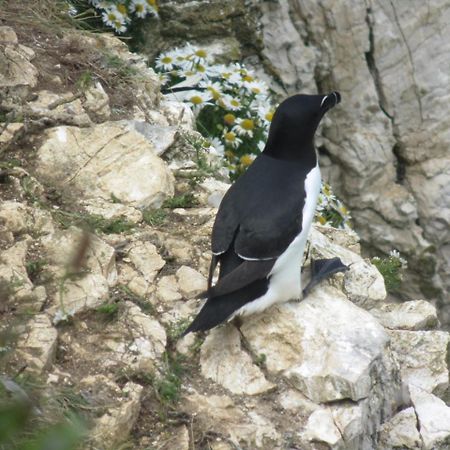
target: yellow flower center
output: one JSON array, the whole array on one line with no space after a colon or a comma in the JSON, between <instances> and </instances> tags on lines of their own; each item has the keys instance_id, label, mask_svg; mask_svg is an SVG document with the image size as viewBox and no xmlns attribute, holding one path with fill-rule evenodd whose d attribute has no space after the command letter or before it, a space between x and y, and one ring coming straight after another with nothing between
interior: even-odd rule
<instances>
[{"instance_id":1,"label":"yellow flower center","mask_svg":"<svg viewBox=\"0 0 450 450\"><path fill-rule=\"evenodd\" d=\"M144 11L144 5L142 4L136 4L135 9L137 13L140 13Z\"/></svg>"},{"instance_id":2,"label":"yellow flower center","mask_svg":"<svg viewBox=\"0 0 450 450\"><path fill-rule=\"evenodd\" d=\"M161 61L164 64L169 64L173 62L173 60L170 56L166 56L162 58Z\"/></svg>"},{"instance_id":3,"label":"yellow flower center","mask_svg":"<svg viewBox=\"0 0 450 450\"><path fill-rule=\"evenodd\" d=\"M147 2L148 4L156 9L157 9L157 1L155 0L147 0Z\"/></svg>"},{"instance_id":4,"label":"yellow flower center","mask_svg":"<svg viewBox=\"0 0 450 450\"><path fill-rule=\"evenodd\" d=\"M251 119L246 119L242 120L241 124L240 124L242 128L249 131L253 130L255 125L253 120Z\"/></svg>"},{"instance_id":5,"label":"yellow flower center","mask_svg":"<svg viewBox=\"0 0 450 450\"><path fill-rule=\"evenodd\" d=\"M203 99L199 96L197 95L190 97L190 102L194 104L194 105L198 105L202 103L203 103Z\"/></svg>"},{"instance_id":6,"label":"yellow flower center","mask_svg":"<svg viewBox=\"0 0 450 450\"><path fill-rule=\"evenodd\" d=\"M230 131L226 133L225 132L224 138L225 136L225 140L232 142L234 142L236 139L236 134L234 132Z\"/></svg>"},{"instance_id":7,"label":"yellow flower center","mask_svg":"<svg viewBox=\"0 0 450 450\"><path fill-rule=\"evenodd\" d=\"M117 19L116 15L113 12L109 12L107 17L109 18L107 19L113 22L115 22Z\"/></svg>"},{"instance_id":8,"label":"yellow flower center","mask_svg":"<svg viewBox=\"0 0 450 450\"><path fill-rule=\"evenodd\" d=\"M324 225L326 223L326 219L322 216L319 216L318 219L320 224Z\"/></svg>"},{"instance_id":9,"label":"yellow flower center","mask_svg":"<svg viewBox=\"0 0 450 450\"><path fill-rule=\"evenodd\" d=\"M209 86L207 89L210 91L214 100L218 100L221 96L220 92L213 88L214 87Z\"/></svg>"},{"instance_id":10,"label":"yellow flower center","mask_svg":"<svg viewBox=\"0 0 450 450\"><path fill-rule=\"evenodd\" d=\"M254 81L254 77L251 76L247 74L247 76L246 74L243 78L244 81L250 82Z\"/></svg>"},{"instance_id":11,"label":"yellow flower center","mask_svg":"<svg viewBox=\"0 0 450 450\"><path fill-rule=\"evenodd\" d=\"M272 121L274 113L271 111L265 114L265 119L270 122Z\"/></svg>"},{"instance_id":12,"label":"yellow flower center","mask_svg":"<svg viewBox=\"0 0 450 450\"><path fill-rule=\"evenodd\" d=\"M238 100L234 99L233 98L230 102L231 105L235 107L239 107L240 106L240 102Z\"/></svg>"},{"instance_id":13,"label":"yellow flower center","mask_svg":"<svg viewBox=\"0 0 450 450\"><path fill-rule=\"evenodd\" d=\"M228 151L224 151L226 152L224 153L227 158L231 161L232 160L234 156L234 152L230 150L226 150Z\"/></svg>"},{"instance_id":14,"label":"yellow flower center","mask_svg":"<svg viewBox=\"0 0 450 450\"><path fill-rule=\"evenodd\" d=\"M243 155L240 159L241 164L245 166L249 166L253 161L252 157L251 156L247 154L248 155Z\"/></svg>"},{"instance_id":15,"label":"yellow flower center","mask_svg":"<svg viewBox=\"0 0 450 450\"><path fill-rule=\"evenodd\" d=\"M200 49L195 52L195 55L201 58L206 58L207 54L207 53L204 49Z\"/></svg>"},{"instance_id":16,"label":"yellow flower center","mask_svg":"<svg viewBox=\"0 0 450 450\"><path fill-rule=\"evenodd\" d=\"M252 87L251 90L253 93L257 94L261 93L261 90L257 87Z\"/></svg>"},{"instance_id":17,"label":"yellow flower center","mask_svg":"<svg viewBox=\"0 0 450 450\"><path fill-rule=\"evenodd\" d=\"M199 64L197 66L197 71L203 73L204 73L206 69L203 65Z\"/></svg>"},{"instance_id":18,"label":"yellow flower center","mask_svg":"<svg viewBox=\"0 0 450 450\"><path fill-rule=\"evenodd\" d=\"M227 79L231 76L231 73L225 72L223 73L222 74L222 78Z\"/></svg>"},{"instance_id":19,"label":"yellow flower center","mask_svg":"<svg viewBox=\"0 0 450 450\"><path fill-rule=\"evenodd\" d=\"M117 7L118 10L121 14L126 15L127 15L127 8L125 4L119 4Z\"/></svg>"},{"instance_id":20,"label":"yellow flower center","mask_svg":"<svg viewBox=\"0 0 450 450\"><path fill-rule=\"evenodd\" d=\"M226 113L224 117L224 122L228 125L233 125L235 123L236 117L232 114L230 113Z\"/></svg>"}]
</instances>

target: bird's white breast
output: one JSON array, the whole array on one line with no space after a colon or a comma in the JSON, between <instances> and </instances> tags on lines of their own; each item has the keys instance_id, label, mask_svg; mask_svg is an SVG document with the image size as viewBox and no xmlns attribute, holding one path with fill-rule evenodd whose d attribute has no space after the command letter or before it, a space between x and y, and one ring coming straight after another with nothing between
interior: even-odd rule
<instances>
[{"instance_id":1,"label":"bird's white breast","mask_svg":"<svg viewBox=\"0 0 450 450\"><path fill-rule=\"evenodd\" d=\"M309 172L305 180L305 191L306 195L305 202L302 212L302 230L291 243L288 247L278 258L271 271L268 291L262 296L248 303L234 313L232 317L239 315L243 316L259 312L264 310L273 304L287 301L293 299L300 299L302 290L301 287L301 279L300 268L306 243L314 216L321 185L321 178L319 166L317 166Z\"/></svg>"}]
</instances>

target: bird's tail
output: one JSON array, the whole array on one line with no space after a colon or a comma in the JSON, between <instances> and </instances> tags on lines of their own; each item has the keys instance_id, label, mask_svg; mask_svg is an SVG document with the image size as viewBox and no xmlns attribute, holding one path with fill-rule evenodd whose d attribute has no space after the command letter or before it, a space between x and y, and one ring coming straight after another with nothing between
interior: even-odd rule
<instances>
[{"instance_id":1,"label":"bird's tail","mask_svg":"<svg viewBox=\"0 0 450 450\"><path fill-rule=\"evenodd\" d=\"M182 337L191 332L204 331L208 330L224 322L228 319L237 311L246 304L258 298L267 292L268 284L267 277L253 282L243 288L227 294L215 297L209 298L193 321L182 335Z\"/></svg>"}]
</instances>

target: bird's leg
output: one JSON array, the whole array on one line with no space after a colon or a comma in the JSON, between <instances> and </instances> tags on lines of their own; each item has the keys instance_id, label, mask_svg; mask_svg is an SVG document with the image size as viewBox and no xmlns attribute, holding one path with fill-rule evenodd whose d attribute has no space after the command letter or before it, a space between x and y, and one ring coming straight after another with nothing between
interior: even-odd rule
<instances>
[{"instance_id":1,"label":"bird's leg","mask_svg":"<svg viewBox=\"0 0 450 450\"><path fill-rule=\"evenodd\" d=\"M303 299L309 294L310 290L314 287L321 281L328 278L336 273L348 271L349 267L342 263L339 257L335 257L330 259L323 259L317 260L311 259L311 278L309 282L303 290Z\"/></svg>"}]
</instances>

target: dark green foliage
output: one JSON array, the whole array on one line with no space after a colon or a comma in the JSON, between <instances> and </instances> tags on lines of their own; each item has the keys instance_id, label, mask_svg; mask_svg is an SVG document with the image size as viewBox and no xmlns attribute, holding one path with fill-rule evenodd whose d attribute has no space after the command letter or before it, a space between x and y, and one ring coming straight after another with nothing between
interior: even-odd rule
<instances>
[{"instance_id":1,"label":"dark green foliage","mask_svg":"<svg viewBox=\"0 0 450 450\"><path fill-rule=\"evenodd\" d=\"M165 221L167 214L163 209L159 209L153 210L147 209L143 211L143 218L144 222L151 226L158 226L162 225Z\"/></svg>"},{"instance_id":2,"label":"dark green foliage","mask_svg":"<svg viewBox=\"0 0 450 450\"><path fill-rule=\"evenodd\" d=\"M25 265L28 276L33 283L37 280L38 280L41 273L44 268L48 263L45 259L39 258L38 259L34 259L27 261Z\"/></svg>"},{"instance_id":3,"label":"dark green foliage","mask_svg":"<svg viewBox=\"0 0 450 450\"><path fill-rule=\"evenodd\" d=\"M163 207L172 209L179 208L190 208L198 205L198 201L192 193L186 193L184 194L175 196L169 199L164 202Z\"/></svg>"},{"instance_id":4,"label":"dark green foliage","mask_svg":"<svg viewBox=\"0 0 450 450\"><path fill-rule=\"evenodd\" d=\"M73 225L93 231L101 232L107 234L116 234L129 232L137 225L134 223L129 221L123 217L108 219L100 215L95 214L71 212L59 209L53 211L54 220L58 221L63 228L68 228Z\"/></svg>"},{"instance_id":5,"label":"dark green foliage","mask_svg":"<svg viewBox=\"0 0 450 450\"><path fill-rule=\"evenodd\" d=\"M155 380L154 386L156 394L159 400L164 406L168 406L172 405L178 401L180 393L182 381L181 378L185 370L182 365L183 357L176 353L165 353L165 366L161 377Z\"/></svg>"},{"instance_id":6,"label":"dark green foliage","mask_svg":"<svg viewBox=\"0 0 450 450\"><path fill-rule=\"evenodd\" d=\"M375 265L383 277L385 282L386 290L389 292L394 292L400 287L402 279L402 263L399 258L394 256L390 256L386 258L382 258L374 257L371 261L373 265Z\"/></svg>"}]
</instances>

